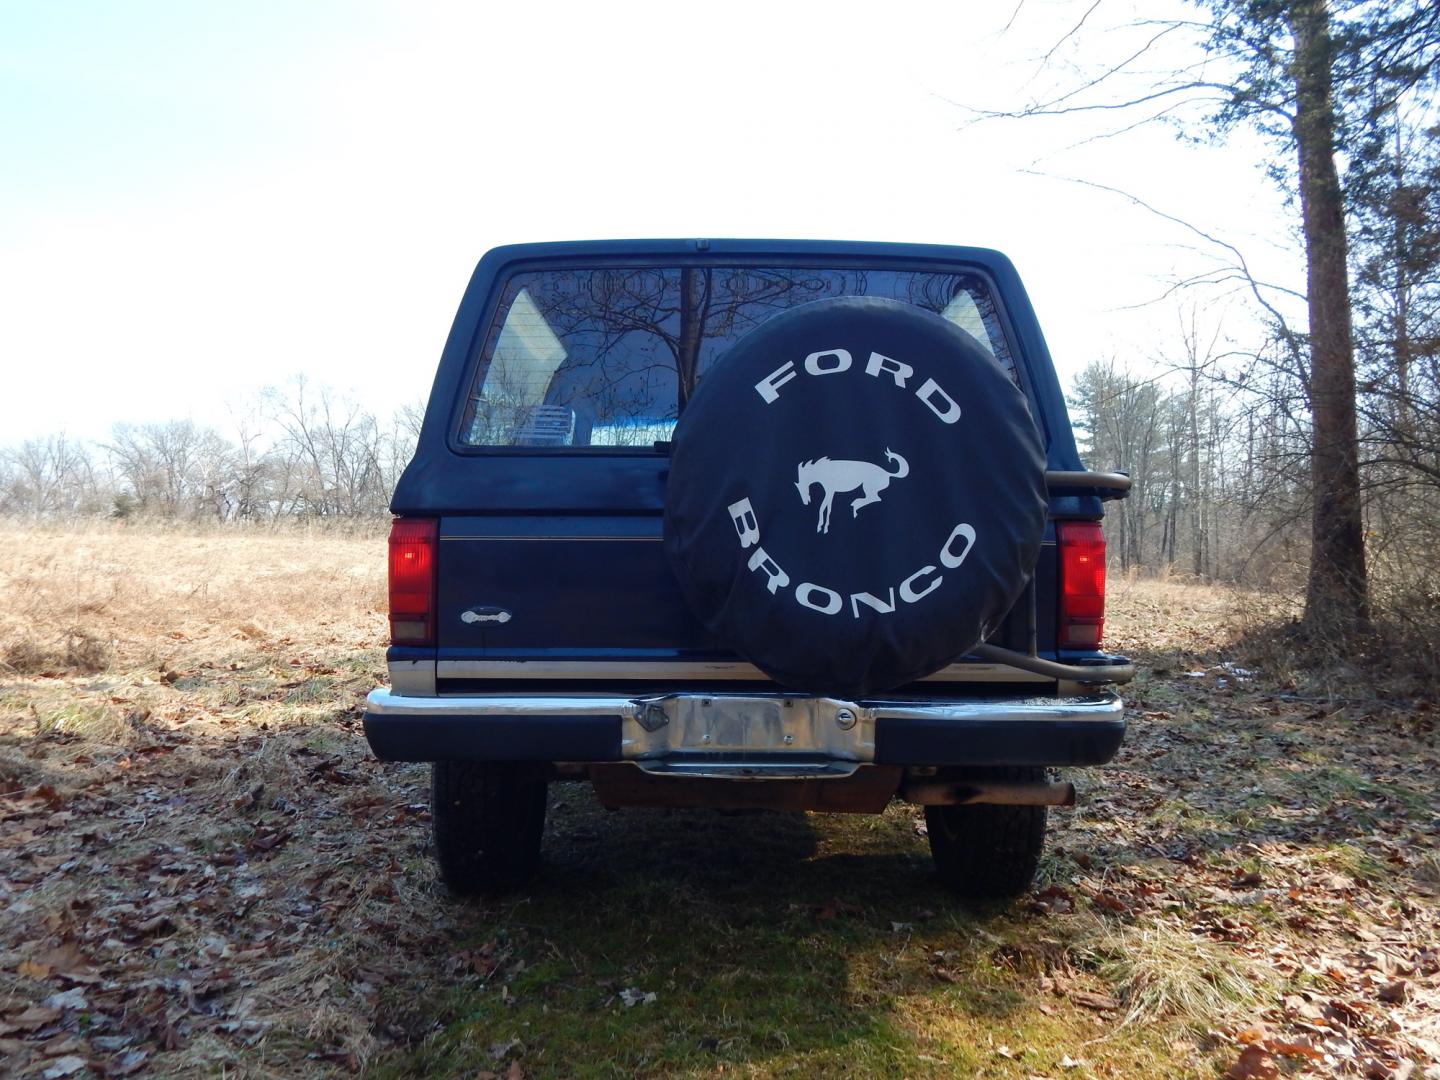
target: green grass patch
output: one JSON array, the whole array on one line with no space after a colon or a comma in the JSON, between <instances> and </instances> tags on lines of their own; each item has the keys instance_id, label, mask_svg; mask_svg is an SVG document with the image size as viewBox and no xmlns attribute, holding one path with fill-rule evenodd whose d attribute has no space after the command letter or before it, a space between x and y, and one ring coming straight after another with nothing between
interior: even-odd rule
<instances>
[{"instance_id":1,"label":"green grass patch","mask_svg":"<svg viewBox=\"0 0 1440 1080\"><path fill-rule=\"evenodd\" d=\"M1314 849L1307 853L1315 863L1355 878L1377 881L1386 880L1394 876L1396 870L1370 851L1354 843L1339 843Z\"/></svg>"},{"instance_id":2,"label":"green grass patch","mask_svg":"<svg viewBox=\"0 0 1440 1080\"><path fill-rule=\"evenodd\" d=\"M36 710L36 735L44 735L52 733L81 734L97 738L103 738L116 732L118 721L106 703L90 700L81 699L68 701L58 706L42 707Z\"/></svg>"},{"instance_id":3,"label":"green grass patch","mask_svg":"<svg viewBox=\"0 0 1440 1080\"><path fill-rule=\"evenodd\" d=\"M282 703L287 705L316 703L330 700L336 696L337 688L333 679L328 676L318 676L306 679L288 690L282 699Z\"/></svg>"},{"instance_id":4,"label":"green grass patch","mask_svg":"<svg viewBox=\"0 0 1440 1080\"><path fill-rule=\"evenodd\" d=\"M506 1059L521 1060L527 1077L711 1076L715 1074L821 1076L1024 1076L1055 1069L1063 1056L1084 1057L1083 1044L1115 1027L1041 989L1046 958L1056 956L1053 924L1016 908L966 909L935 884L913 809L898 806L879 817L629 810L608 814L588 805L589 792L561 789L541 878L523 899L458 906L469 929L447 962L477 971L423 1005L442 1028L411 1049L374 1067L377 1078L504 1072ZM1144 1065L1177 1029L1160 1024L1119 1030L1102 1056L1128 1062L1127 1077L1177 1076L1172 1055L1161 1054L1164 1066Z\"/></svg>"}]
</instances>

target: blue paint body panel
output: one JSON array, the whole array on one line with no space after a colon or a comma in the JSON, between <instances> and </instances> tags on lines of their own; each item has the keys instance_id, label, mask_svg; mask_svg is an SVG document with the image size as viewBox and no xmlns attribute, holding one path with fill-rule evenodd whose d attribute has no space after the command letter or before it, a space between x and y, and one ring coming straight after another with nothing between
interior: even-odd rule
<instances>
[{"instance_id":1,"label":"blue paint body panel","mask_svg":"<svg viewBox=\"0 0 1440 1080\"><path fill-rule=\"evenodd\" d=\"M667 653L729 657L685 606L671 576L661 541L659 516L514 517L465 515L443 517L439 566L439 595L441 599L441 646L447 658L477 650L477 655L533 658L546 651L571 658L623 654L650 657ZM514 615L505 625L463 624L457 613L478 605L497 605Z\"/></svg>"}]
</instances>

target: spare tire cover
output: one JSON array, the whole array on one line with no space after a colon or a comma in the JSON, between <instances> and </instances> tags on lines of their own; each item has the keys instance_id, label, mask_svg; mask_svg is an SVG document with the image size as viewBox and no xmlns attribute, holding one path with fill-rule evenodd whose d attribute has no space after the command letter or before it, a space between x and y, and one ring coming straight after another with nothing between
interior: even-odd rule
<instances>
[{"instance_id":1,"label":"spare tire cover","mask_svg":"<svg viewBox=\"0 0 1440 1080\"><path fill-rule=\"evenodd\" d=\"M820 694L860 698L932 674L987 637L1008 612L1033 572L1047 517L1043 448L1023 394L991 355L960 327L921 308L881 298L843 297L802 305L769 319L741 340L707 373L675 428L665 504L664 544L686 602L715 635L782 685Z\"/></svg>"}]
</instances>

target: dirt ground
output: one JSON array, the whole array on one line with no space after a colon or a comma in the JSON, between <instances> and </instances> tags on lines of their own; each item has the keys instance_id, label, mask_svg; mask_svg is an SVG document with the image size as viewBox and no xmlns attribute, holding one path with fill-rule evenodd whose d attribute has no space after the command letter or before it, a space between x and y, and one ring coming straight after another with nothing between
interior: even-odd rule
<instances>
[{"instance_id":1,"label":"dirt ground","mask_svg":"<svg viewBox=\"0 0 1440 1080\"><path fill-rule=\"evenodd\" d=\"M554 786L544 872L530 893L496 902L457 904L438 887L428 853L427 769L372 761L359 728L364 693L383 680L383 539L312 532L181 534L98 528L84 532L0 532L0 1075L21 1076L621 1076L1368 1077L1440 1077L1440 745L1431 702L1368 691L1329 692L1282 669L1262 672L1233 647L1237 625L1259 602L1218 588L1142 581L1112 583L1109 643L1138 659L1128 741L1114 766L1076 774L1081 806L1055 813L1041 883L1020 903L979 911L955 905L930 874L922 814L898 804L882 817L602 811L583 786Z\"/></svg>"}]
</instances>

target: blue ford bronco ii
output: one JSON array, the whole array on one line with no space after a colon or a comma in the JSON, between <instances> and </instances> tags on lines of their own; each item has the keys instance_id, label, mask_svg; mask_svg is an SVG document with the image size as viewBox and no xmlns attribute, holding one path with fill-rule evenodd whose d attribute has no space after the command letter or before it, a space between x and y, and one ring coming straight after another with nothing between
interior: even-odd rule
<instances>
[{"instance_id":1,"label":"blue ford bronco ii","mask_svg":"<svg viewBox=\"0 0 1440 1080\"><path fill-rule=\"evenodd\" d=\"M1074 789L1051 770L1109 762L1125 734L1122 703L1111 688L1133 676L1128 660L1102 652L1105 564L1101 503L1126 494L1128 478L1082 467L1053 365L1020 279L1001 253L961 247L801 241L669 240L518 245L489 251L472 275L441 359L415 455L396 488L390 542L390 687L369 694L364 731L379 758L433 763L433 832L442 878L458 894L521 885L538 865L550 781L589 780L604 806L691 806L879 813L895 797L923 805L939 877L962 896L1011 896L1030 886L1042 848L1048 807L1073 803Z\"/></svg>"}]
</instances>

